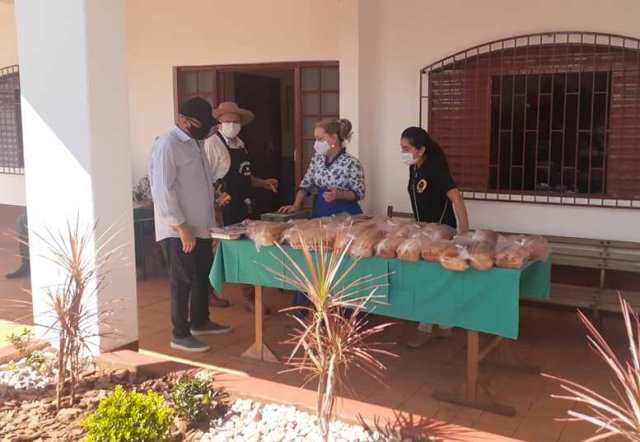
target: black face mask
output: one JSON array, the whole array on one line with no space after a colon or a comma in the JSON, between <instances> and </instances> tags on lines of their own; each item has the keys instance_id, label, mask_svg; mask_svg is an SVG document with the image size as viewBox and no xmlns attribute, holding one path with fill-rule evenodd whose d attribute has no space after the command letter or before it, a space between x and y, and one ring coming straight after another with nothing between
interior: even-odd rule
<instances>
[{"instance_id":1,"label":"black face mask","mask_svg":"<svg viewBox=\"0 0 640 442\"><path fill-rule=\"evenodd\" d=\"M199 127L190 127L189 131L192 137L197 140L202 140L208 137L213 127L213 124L204 124Z\"/></svg>"}]
</instances>

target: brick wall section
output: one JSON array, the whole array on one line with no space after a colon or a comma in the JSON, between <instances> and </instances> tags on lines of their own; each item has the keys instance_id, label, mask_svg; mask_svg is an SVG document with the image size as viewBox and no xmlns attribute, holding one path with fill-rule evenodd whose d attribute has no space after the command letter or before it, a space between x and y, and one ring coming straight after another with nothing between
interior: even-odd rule
<instances>
[{"instance_id":1,"label":"brick wall section","mask_svg":"<svg viewBox=\"0 0 640 442\"><path fill-rule=\"evenodd\" d=\"M607 71L611 73L611 90L608 137L606 143L607 195L620 198L640 198L640 50L589 44L571 44L534 46L496 50L486 53L468 53L466 58L428 72L429 94L428 130L447 153L452 172L459 186L466 190L484 191L489 189L489 173L491 142L491 80L493 76L516 74L538 74Z\"/></svg>"}]
</instances>

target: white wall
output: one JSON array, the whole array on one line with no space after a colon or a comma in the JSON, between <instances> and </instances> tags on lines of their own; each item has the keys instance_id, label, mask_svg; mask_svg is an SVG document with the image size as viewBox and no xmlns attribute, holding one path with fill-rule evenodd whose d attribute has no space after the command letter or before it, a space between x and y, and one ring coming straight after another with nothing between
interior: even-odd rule
<instances>
[{"instance_id":1,"label":"white wall","mask_svg":"<svg viewBox=\"0 0 640 442\"><path fill-rule=\"evenodd\" d=\"M16 64L18 63L17 48L17 41L14 5L13 3L0 2L0 68ZM25 181L23 175L10 175L0 174L0 204L5 204L23 206L25 205Z\"/></svg>"},{"instance_id":2,"label":"white wall","mask_svg":"<svg viewBox=\"0 0 640 442\"><path fill-rule=\"evenodd\" d=\"M360 76L360 108L365 110L360 117L360 154L367 170L369 196L373 195L370 208L382 213L388 203L407 211L410 207L406 191L408 175L399 158L399 136L404 127L418 124L419 69L457 51L495 39L543 31L571 30L608 32L640 37L640 3L636 0L619 0L608 3L606 8L600 0L534 0L530 1L494 0L479 2L464 0L449 0L445 2L430 2L422 0L367 0L360 17L360 72L367 72ZM640 241L640 231L638 227L639 210L569 208L494 202L469 202L471 225L526 232L537 232Z\"/></svg>"},{"instance_id":3,"label":"white wall","mask_svg":"<svg viewBox=\"0 0 640 442\"><path fill-rule=\"evenodd\" d=\"M338 43L339 0L280 0L258 1L190 0L186 3L172 0L128 0L128 46L131 130L131 143L134 179L138 179L146 173L150 147L154 137L166 130L173 123L173 90L172 67L184 65L225 64L317 60L335 60L339 58Z\"/></svg>"},{"instance_id":4,"label":"white wall","mask_svg":"<svg viewBox=\"0 0 640 442\"><path fill-rule=\"evenodd\" d=\"M152 7L147 0L127 0L129 93L131 132L130 141L134 180L146 174L149 151L153 138L168 128L173 121L173 90L172 67L179 65L248 63L307 60L339 60L341 71L341 110L354 124L357 135L352 148L364 161L368 182L368 197L365 205L370 211L383 212L388 203L405 210L410 207L406 191L407 172L400 163L397 151L400 133L406 126L418 124L419 68L455 52L491 40L532 32L566 30L609 32L640 37L640 2L636 0L617 0L604 8L600 0L532 0L527 2L507 0L433 2L424 0L272 0L268 2L249 1L191 0L183 6L171 0L155 0ZM640 240L640 229L633 229L633 221L640 213L636 210L590 209L490 202L469 202L472 225L516 230ZM0 3L0 24L6 23L6 10L13 6ZM0 185L0 202L5 188Z\"/></svg>"}]
</instances>

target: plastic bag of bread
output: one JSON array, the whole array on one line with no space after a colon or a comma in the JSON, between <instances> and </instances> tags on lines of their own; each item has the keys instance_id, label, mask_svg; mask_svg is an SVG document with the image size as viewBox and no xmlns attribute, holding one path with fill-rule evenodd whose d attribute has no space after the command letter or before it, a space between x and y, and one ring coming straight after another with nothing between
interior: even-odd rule
<instances>
[{"instance_id":1,"label":"plastic bag of bread","mask_svg":"<svg viewBox=\"0 0 640 442\"><path fill-rule=\"evenodd\" d=\"M400 260L414 262L420 260L422 250L425 244L430 241L429 237L420 233L414 235L400 243L396 251L397 256Z\"/></svg>"},{"instance_id":2,"label":"plastic bag of bread","mask_svg":"<svg viewBox=\"0 0 640 442\"><path fill-rule=\"evenodd\" d=\"M376 246L375 251L375 255L388 258L392 258L396 257L397 249L407 238L406 236L388 235L380 241Z\"/></svg>"},{"instance_id":3,"label":"plastic bag of bread","mask_svg":"<svg viewBox=\"0 0 640 442\"><path fill-rule=\"evenodd\" d=\"M492 244L495 246L497 244L499 235L495 232L490 230L480 230L482 229L474 231L471 235L472 242L484 242Z\"/></svg>"},{"instance_id":4,"label":"plastic bag of bread","mask_svg":"<svg viewBox=\"0 0 640 442\"><path fill-rule=\"evenodd\" d=\"M522 246L518 245L514 245L498 252L497 251L495 262L497 267L519 269L523 267L528 261L529 252Z\"/></svg>"},{"instance_id":5,"label":"plastic bag of bread","mask_svg":"<svg viewBox=\"0 0 640 442\"><path fill-rule=\"evenodd\" d=\"M452 271L466 271L469 267L469 254L466 248L462 245L452 244L445 248L440 254L439 259L440 264L446 269Z\"/></svg>"},{"instance_id":6,"label":"plastic bag of bread","mask_svg":"<svg viewBox=\"0 0 640 442\"><path fill-rule=\"evenodd\" d=\"M372 227L361 232L352 242L348 252L352 257L361 258L370 257L374 255L376 245L381 241L385 233L377 227Z\"/></svg>"},{"instance_id":7,"label":"plastic bag of bread","mask_svg":"<svg viewBox=\"0 0 640 442\"><path fill-rule=\"evenodd\" d=\"M529 259L533 261L544 261L549 257L550 253L550 246L548 242L545 238L538 236L531 236L533 237L528 237L522 241L522 245L526 248L529 253Z\"/></svg>"},{"instance_id":8,"label":"plastic bag of bread","mask_svg":"<svg viewBox=\"0 0 640 442\"><path fill-rule=\"evenodd\" d=\"M456 234L456 230L450 226L443 224L430 223L425 225L422 231L429 236L433 240L449 240L453 239L454 235Z\"/></svg>"},{"instance_id":9,"label":"plastic bag of bread","mask_svg":"<svg viewBox=\"0 0 640 442\"><path fill-rule=\"evenodd\" d=\"M321 245L326 245L329 241L326 232L326 225L319 219L315 219L313 220L307 220L303 222L296 222L292 223L291 227L284 232L281 240L296 249L302 249L303 243L312 250L316 249Z\"/></svg>"},{"instance_id":10,"label":"plastic bag of bread","mask_svg":"<svg viewBox=\"0 0 640 442\"><path fill-rule=\"evenodd\" d=\"M285 223L261 221L251 221L247 227L247 235L255 244L258 249L263 246L271 246L280 242L284 231L290 227Z\"/></svg>"},{"instance_id":11,"label":"plastic bag of bread","mask_svg":"<svg viewBox=\"0 0 640 442\"><path fill-rule=\"evenodd\" d=\"M422 246L421 255L424 260L434 262L438 262L440 257L444 250L456 244L451 241L445 240L429 240L424 242Z\"/></svg>"},{"instance_id":12,"label":"plastic bag of bread","mask_svg":"<svg viewBox=\"0 0 640 442\"><path fill-rule=\"evenodd\" d=\"M456 235L453 239L454 244L461 245L466 247L470 247L474 240L473 239L473 232L467 232L465 233Z\"/></svg>"},{"instance_id":13,"label":"plastic bag of bread","mask_svg":"<svg viewBox=\"0 0 640 442\"><path fill-rule=\"evenodd\" d=\"M509 243L504 243L500 245L495 257L495 265L498 267L505 268L520 269L529 261L529 251L522 245L512 241Z\"/></svg>"},{"instance_id":14,"label":"plastic bag of bread","mask_svg":"<svg viewBox=\"0 0 640 442\"><path fill-rule=\"evenodd\" d=\"M408 223L405 225L397 226L394 230L390 231L376 246L375 255L383 257L392 258L396 257L397 250L401 243L413 235L418 233L422 227L418 224L414 223Z\"/></svg>"},{"instance_id":15,"label":"plastic bag of bread","mask_svg":"<svg viewBox=\"0 0 640 442\"><path fill-rule=\"evenodd\" d=\"M375 227L375 222L369 221L364 222L359 222L352 225L345 225L339 228L335 232L335 237L333 247L333 251L341 251L345 249L349 243L353 241L363 232L368 229Z\"/></svg>"},{"instance_id":16,"label":"plastic bag of bread","mask_svg":"<svg viewBox=\"0 0 640 442\"><path fill-rule=\"evenodd\" d=\"M495 261L495 244L488 241L477 241L472 243L469 249L469 263L475 270L484 271L491 269L494 265Z\"/></svg>"}]
</instances>

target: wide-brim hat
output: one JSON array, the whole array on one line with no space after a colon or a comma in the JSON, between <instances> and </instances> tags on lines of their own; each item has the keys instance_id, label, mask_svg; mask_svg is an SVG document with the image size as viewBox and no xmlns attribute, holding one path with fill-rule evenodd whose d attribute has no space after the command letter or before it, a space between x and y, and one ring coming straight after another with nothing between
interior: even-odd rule
<instances>
[{"instance_id":1,"label":"wide-brim hat","mask_svg":"<svg viewBox=\"0 0 640 442\"><path fill-rule=\"evenodd\" d=\"M249 123L254 120L254 115L251 111L244 109L240 108L235 102L221 102L218 107L213 110L213 117L219 120L222 115L233 113L239 116L243 126Z\"/></svg>"}]
</instances>

